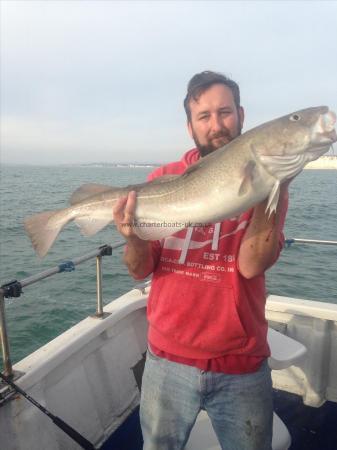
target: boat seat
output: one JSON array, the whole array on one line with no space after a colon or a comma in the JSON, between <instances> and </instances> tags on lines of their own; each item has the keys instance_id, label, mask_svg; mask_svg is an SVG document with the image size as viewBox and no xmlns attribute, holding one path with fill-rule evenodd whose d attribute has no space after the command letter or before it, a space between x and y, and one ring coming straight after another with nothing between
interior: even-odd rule
<instances>
[{"instance_id":1,"label":"boat seat","mask_svg":"<svg viewBox=\"0 0 337 450\"><path fill-rule=\"evenodd\" d=\"M269 328L267 337L271 352L271 355L268 361L270 367L274 370L279 370L289 367L299 360L307 351L306 347L297 341L274 330ZM221 450L215 433L212 427L210 419L205 411L201 411L193 428L185 450ZM291 438L287 428L274 411L273 418L273 429L272 450L288 450L291 444Z\"/></svg>"},{"instance_id":2,"label":"boat seat","mask_svg":"<svg viewBox=\"0 0 337 450\"><path fill-rule=\"evenodd\" d=\"M289 367L297 362L306 354L307 350L305 346L297 341L269 327L267 338L268 342L271 352L268 362L271 369L276 370L284 369Z\"/></svg>"}]
</instances>

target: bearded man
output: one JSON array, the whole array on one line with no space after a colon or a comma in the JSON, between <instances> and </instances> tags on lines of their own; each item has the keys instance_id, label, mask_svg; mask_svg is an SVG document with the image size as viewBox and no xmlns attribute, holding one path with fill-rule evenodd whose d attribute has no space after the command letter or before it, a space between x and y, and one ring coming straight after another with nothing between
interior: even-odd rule
<instances>
[{"instance_id":1,"label":"bearded man","mask_svg":"<svg viewBox=\"0 0 337 450\"><path fill-rule=\"evenodd\" d=\"M265 213L267 200L238 216L222 222L200 227L188 227L161 241L150 242L139 239L132 228L137 193L131 192L127 197L120 199L114 209L114 218L117 228L127 241L124 258L130 274L136 279L143 279L152 273L152 281L147 310L149 326L147 359L143 376L140 415L145 450L179 450L184 448L201 408L207 411L222 449L233 450L271 450L273 410L272 405L272 384L267 359L270 353L267 341L267 322L265 318L265 271L276 262L284 242L283 229L288 203L287 183L282 186L276 212L269 216ZM167 174L181 174L193 163L222 147L240 135L244 120L244 110L240 103L240 92L237 83L222 74L208 71L194 75L188 85L184 106L187 116L188 130L197 147L185 153L182 159L159 168L149 175L148 181Z\"/></svg>"}]
</instances>

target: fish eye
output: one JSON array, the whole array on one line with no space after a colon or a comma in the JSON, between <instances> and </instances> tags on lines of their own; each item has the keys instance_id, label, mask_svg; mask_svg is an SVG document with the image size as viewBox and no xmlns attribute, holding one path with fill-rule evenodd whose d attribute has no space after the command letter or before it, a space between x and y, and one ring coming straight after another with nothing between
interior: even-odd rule
<instances>
[{"instance_id":1,"label":"fish eye","mask_svg":"<svg viewBox=\"0 0 337 450\"><path fill-rule=\"evenodd\" d=\"M297 114L294 114L290 116L290 120L293 121L298 121L302 118Z\"/></svg>"}]
</instances>

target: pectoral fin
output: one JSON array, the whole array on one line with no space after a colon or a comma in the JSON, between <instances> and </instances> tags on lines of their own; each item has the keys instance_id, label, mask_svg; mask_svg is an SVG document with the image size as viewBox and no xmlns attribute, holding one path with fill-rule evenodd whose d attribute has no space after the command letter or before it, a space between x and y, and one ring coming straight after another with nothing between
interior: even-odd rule
<instances>
[{"instance_id":1,"label":"pectoral fin","mask_svg":"<svg viewBox=\"0 0 337 450\"><path fill-rule=\"evenodd\" d=\"M277 206L279 198L280 190L280 181L277 180L274 185L271 192L270 193L268 198L268 202L265 213L270 217L271 214L276 211Z\"/></svg>"},{"instance_id":2,"label":"pectoral fin","mask_svg":"<svg viewBox=\"0 0 337 450\"><path fill-rule=\"evenodd\" d=\"M254 172L256 164L256 163L252 160L248 162L244 168L242 176L242 181L239 188L238 195L242 196L249 192L249 190L253 189L252 183L253 183L254 176Z\"/></svg>"}]
</instances>

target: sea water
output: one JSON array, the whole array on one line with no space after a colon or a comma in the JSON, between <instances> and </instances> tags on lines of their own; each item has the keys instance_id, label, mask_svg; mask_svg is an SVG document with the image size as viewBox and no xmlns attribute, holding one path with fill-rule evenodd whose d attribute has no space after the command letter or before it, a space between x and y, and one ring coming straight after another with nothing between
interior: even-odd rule
<instances>
[{"instance_id":1,"label":"sea water","mask_svg":"<svg viewBox=\"0 0 337 450\"><path fill-rule=\"evenodd\" d=\"M23 228L23 219L31 214L65 207L72 192L84 183L98 183L120 186L144 181L153 168L147 167L67 166L41 167L32 166L3 166L1 170L0 193L0 284L15 279L20 280L65 261L84 254L103 244L112 245L122 240L112 225L91 238L84 238L75 224L71 223L62 231L52 249L42 261L37 257ZM23 289L24 293L20 298L6 300L6 314L9 333L12 361L16 362L87 316L95 313L96 291L96 273L95 258L75 268L75 272L59 274ZM337 303L337 246L293 244L290 248L284 249L276 265L267 272L267 288L270 293L325 302ZM302 172L290 185L290 201L285 230L286 237L329 240L337 240L337 170L313 170ZM129 276L122 262L122 249L116 249L111 256L103 257L103 296L105 304L129 290L136 284Z\"/></svg>"}]
</instances>

